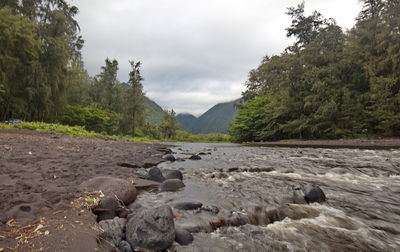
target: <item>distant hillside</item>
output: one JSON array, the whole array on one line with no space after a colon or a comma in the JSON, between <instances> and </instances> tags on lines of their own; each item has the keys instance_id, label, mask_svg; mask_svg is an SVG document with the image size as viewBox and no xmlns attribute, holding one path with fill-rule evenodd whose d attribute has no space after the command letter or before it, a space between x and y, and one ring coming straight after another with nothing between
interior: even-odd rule
<instances>
[{"instance_id":1,"label":"distant hillside","mask_svg":"<svg viewBox=\"0 0 400 252\"><path fill-rule=\"evenodd\" d=\"M193 133L197 134L220 133L226 133L231 123L237 115L238 109L234 105L240 102L238 98L237 100L230 102L224 103L220 103L214 106L202 115L197 118L192 115L188 114L181 114L177 115L177 120L184 128Z\"/></svg>"},{"instance_id":2,"label":"distant hillside","mask_svg":"<svg viewBox=\"0 0 400 252\"><path fill-rule=\"evenodd\" d=\"M196 122L197 118L193 115L188 113L183 113L185 114L178 114L176 117L177 120L181 127L186 130L190 132L193 127L195 122Z\"/></svg>"},{"instance_id":3,"label":"distant hillside","mask_svg":"<svg viewBox=\"0 0 400 252\"><path fill-rule=\"evenodd\" d=\"M146 107L147 117L146 119L151 122L158 125L161 124L163 117L165 113L163 109L156 103L147 97L145 97Z\"/></svg>"}]
</instances>

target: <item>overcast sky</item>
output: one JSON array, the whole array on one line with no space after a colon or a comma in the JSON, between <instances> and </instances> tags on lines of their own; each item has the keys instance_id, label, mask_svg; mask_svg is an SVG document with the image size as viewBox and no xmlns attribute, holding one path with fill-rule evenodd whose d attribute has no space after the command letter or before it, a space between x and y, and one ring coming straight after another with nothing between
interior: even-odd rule
<instances>
[{"instance_id":1,"label":"overcast sky","mask_svg":"<svg viewBox=\"0 0 400 252\"><path fill-rule=\"evenodd\" d=\"M229 101L239 98L249 71L258 66L263 56L278 54L293 42L285 36L285 30L290 24L291 20L285 13L287 7L294 6L301 2L300 0L160 0L69 0L81 10L77 17L85 43L83 54L85 65L91 76L98 74L105 58L116 59L119 63L119 72L118 77L120 81L127 81L130 69L129 60L142 61L142 74L145 79L143 83L146 95L155 101L165 109L173 109L178 112L188 112L199 115L217 103ZM336 18L337 23L345 29L351 28L354 24L354 20L361 8L360 0L307 0L306 5L306 13L317 10L327 17Z\"/></svg>"}]
</instances>

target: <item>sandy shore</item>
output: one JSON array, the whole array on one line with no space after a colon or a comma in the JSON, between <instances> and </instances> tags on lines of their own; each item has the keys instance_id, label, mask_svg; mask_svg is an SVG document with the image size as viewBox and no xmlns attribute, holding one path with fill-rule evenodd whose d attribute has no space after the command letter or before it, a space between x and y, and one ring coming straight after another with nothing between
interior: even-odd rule
<instances>
[{"instance_id":1,"label":"sandy shore","mask_svg":"<svg viewBox=\"0 0 400 252\"><path fill-rule=\"evenodd\" d=\"M122 167L121 163L127 164L132 167L142 167L158 161L151 157L152 154L161 153L159 149L165 147L159 144L150 144L127 141L119 141L81 138L30 131L1 130L0 136L0 250L5 252L9 248L16 248L17 237L13 237L12 233L25 225L35 224L27 231L32 231L39 226L43 231L48 230L52 235L47 239L43 239L44 236L34 239L35 249L43 247L47 251L90 251L84 249L96 247L96 232L93 228L95 223L94 216L90 211L71 208L71 201L83 194L78 187L82 182L98 175L107 175L124 179L135 178L135 168ZM76 243L70 242L80 237L84 237L86 241L81 247L76 248ZM35 251L32 247L25 247L25 251ZM62 233L55 231L61 227ZM22 234L25 230L19 230ZM75 227L78 222L79 228ZM60 242L61 237L64 243Z\"/></svg>"}]
</instances>

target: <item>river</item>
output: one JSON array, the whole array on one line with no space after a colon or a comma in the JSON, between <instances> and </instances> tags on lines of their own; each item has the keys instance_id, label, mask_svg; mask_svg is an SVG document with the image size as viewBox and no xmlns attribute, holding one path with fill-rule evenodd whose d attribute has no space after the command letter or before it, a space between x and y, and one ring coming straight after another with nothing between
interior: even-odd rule
<instances>
[{"instance_id":1,"label":"river","mask_svg":"<svg viewBox=\"0 0 400 252\"><path fill-rule=\"evenodd\" d=\"M217 214L205 211L179 211L183 215L175 221L176 226L187 227L199 226L204 231L194 234L194 242L187 246L178 246L177 251L400 251L400 149L379 150L308 148L257 147L230 144L211 144L177 143L173 149L175 156L187 159L191 153L205 152L201 160L187 160L183 162L163 163L158 166L162 169L180 169L184 176L185 188L177 192L144 192L137 200L140 204L151 207L185 201L199 201L205 206L215 206L221 211ZM327 201L323 203L297 204L297 192L294 188L308 183L318 185L325 193ZM250 222L244 225L222 227L215 230L209 228L209 221L224 217L231 218L235 216L247 217Z\"/></svg>"}]
</instances>

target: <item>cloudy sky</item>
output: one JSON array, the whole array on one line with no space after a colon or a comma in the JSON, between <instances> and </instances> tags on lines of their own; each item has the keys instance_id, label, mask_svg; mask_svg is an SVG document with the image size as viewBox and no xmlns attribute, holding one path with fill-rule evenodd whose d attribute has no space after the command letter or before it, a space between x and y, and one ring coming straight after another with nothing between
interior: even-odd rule
<instances>
[{"instance_id":1,"label":"cloudy sky","mask_svg":"<svg viewBox=\"0 0 400 252\"><path fill-rule=\"evenodd\" d=\"M173 109L178 112L188 112L199 115L217 103L229 101L239 98L249 71L258 66L263 56L277 54L283 51L293 41L285 37L285 30L290 24L290 18L285 13L287 7L294 6L302 1L298 0L156 0L69 0L81 10L77 17L85 43L83 54L86 67L92 76L97 75L106 58L117 59L119 63L119 81L127 81L130 69L129 60L142 61L142 74L145 79L143 83L146 95L166 109ZM334 17L341 27L350 28L355 24L354 20L361 8L359 0L306 0L306 13L317 10L327 17Z\"/></svg>"}]
</instances>

